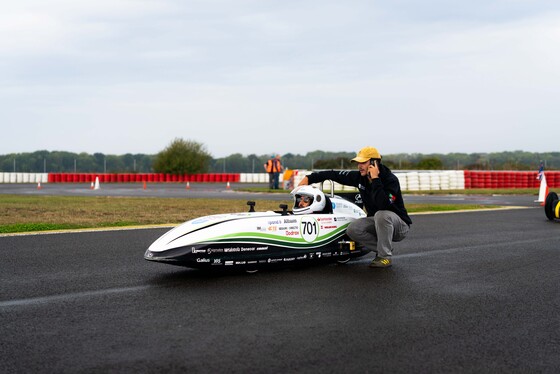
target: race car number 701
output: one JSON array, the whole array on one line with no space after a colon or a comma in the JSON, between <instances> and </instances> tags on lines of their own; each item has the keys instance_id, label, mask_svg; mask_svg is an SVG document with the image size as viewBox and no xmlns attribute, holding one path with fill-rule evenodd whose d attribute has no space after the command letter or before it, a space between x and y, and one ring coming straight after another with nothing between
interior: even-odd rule
<instances>
[{"instance_id":1,"label":"race car number 701","mask_svg":"<svg viewBox=\"0 0 560 374\"><path fill-rule=\"evenodd\" d=\"M301 224L300 228L301 234L303 238L306 242L313 242L319 235L319 226L316 220L312 217L303 217L301 220Z\"/></svg>"}]
</instances>

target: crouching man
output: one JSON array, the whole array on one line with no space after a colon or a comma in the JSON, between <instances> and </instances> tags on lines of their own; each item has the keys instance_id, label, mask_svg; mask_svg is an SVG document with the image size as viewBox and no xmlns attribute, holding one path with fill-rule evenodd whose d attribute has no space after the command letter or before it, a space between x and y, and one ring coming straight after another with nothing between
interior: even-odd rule
<instances>
[{"instance_id":1,"label":"crouching man","mask_svg":"<svg viewBox=\"0 0 560 374\"><path fill-rule=\"evenodd\" d=\"M383 268L392 266L393 243L403 240L406 236L412 223L405 207L398 178L392 173L390 169L381 163L381 156L375 147L363 147L352 161L357 163L358 171L329 171L315 172L305 177L298 185L306 185L322 182L326 180L332 180L338 183L358 188L368 217L355 220L348 226L347 233L350 238L370 251L375 252L375 257L369 266L375 268Z\"/></svg>"}]
</instances>

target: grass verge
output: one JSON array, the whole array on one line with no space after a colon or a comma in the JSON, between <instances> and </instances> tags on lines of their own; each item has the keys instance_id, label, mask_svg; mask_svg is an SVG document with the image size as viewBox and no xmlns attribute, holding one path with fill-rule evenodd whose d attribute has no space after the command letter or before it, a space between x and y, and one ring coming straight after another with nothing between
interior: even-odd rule
<instances>
[{"instance_id":1,"label":"grass verge","mask_svg":"<svg viewBox=\"0 0 560 374\"><path fill-rule=\"evenodd\" d=\"M202 199L131 197L89 197L0 195L0 233L10 233L73 229L134 226L141 225L164 224L176 224L205 215L249 211L245 200L221 199ZM496 208L477 204L466 205L406 204L410 213L432 211L447 211L471 209ZM258 200L255 207L257 211L279 210L279 204L287 204L291 207L291 200L277 201Z\"/></svg>"}]
</instances>

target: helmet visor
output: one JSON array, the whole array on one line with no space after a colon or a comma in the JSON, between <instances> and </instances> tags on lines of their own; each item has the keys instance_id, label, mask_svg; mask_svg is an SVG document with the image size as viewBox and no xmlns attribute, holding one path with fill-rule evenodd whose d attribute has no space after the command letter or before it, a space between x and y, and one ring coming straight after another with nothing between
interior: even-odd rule
<instances>
[{"instance_id":1,"label":"helmet visor","mask_svg":"<svg viewBox=\"0 0 560 374\"><path fill-rule=\"evenodd\" d=\"M307 207L311 205L313 201L313 197L305 195L296 195L295 204L295 208L300 208Z\"/></svg>"}]
</instances>

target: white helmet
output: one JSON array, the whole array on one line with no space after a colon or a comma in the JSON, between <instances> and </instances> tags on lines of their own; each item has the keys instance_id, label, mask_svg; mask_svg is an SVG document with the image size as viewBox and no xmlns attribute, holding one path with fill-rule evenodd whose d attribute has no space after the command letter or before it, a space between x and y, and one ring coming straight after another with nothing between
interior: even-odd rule
<instances>
[{"instance_id":1,"label":"white helmet","mask_svg":"<svg viewBox=\"0 0 560 374\"><path fill-rule=\"evenodd\" d=\"M304 185L292 190L291 194L294 199L293 214L304 214L318 212L322 211L326 205L326 199L324 193L320 190L312 186L308 185Z\"/></svg>"}]
</instances>

